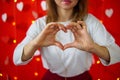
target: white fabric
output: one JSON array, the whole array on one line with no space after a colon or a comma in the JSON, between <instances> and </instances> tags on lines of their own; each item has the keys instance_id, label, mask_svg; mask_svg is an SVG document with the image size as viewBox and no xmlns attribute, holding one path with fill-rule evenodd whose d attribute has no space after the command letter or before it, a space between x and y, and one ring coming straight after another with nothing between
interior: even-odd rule
<instances>
[{"instance_id":1,"label":"white fabric","mask_svg":"<svg viewBox=\"0 0 120 80\"><path fill-rule=\"evenodd\" d=\"M55 46L51 46L47 47L44 47L41 49L41 53L43 65L46 69L50 69L51 72L56 73L61 76L66 77L70 77L75 76L84 72L90 69L90 68L92 64L92 54L89 53L84 51L79 50L75 48L70 48L63 51L59 48ZM120 47L116 44L115 43L114 39L106 30L104 26L100 23L98 19L93 16L94 15L89 14L86 20L85 21L87 25L87 29L90 35L96 43L102 46L106 46L108 48L110 55L110 62L109 64L104 61L105 60L100 59L104 65L108 65L116 63L120 61ZM37 36L45 26L46 25L45 21L46 17L45 16L35 21L35 23L31 25L24 40L17 46L14 52L13 59L15 65L21 65L29 63L32 59L29 60L25 62L22 62L21 59L23 48L26 44ZM64 31L59 31L57 34L56 39L62 43L63 44L67 44L65 43L72 42L74 39L74 37L71 31L69 31L66 33L62 32ZM71 21L66 21L68 22L59 22L62 24L66 25Z\"/></svg>"}]
</instances>

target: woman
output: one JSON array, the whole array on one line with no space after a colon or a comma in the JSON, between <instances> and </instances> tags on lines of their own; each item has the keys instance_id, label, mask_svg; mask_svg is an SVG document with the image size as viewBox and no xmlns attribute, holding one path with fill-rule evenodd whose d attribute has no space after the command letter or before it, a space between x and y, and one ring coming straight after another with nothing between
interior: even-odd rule
<instances>
[{"instance_id":1,"label":"woman","mask_svg":"<svg viewBox=\"0 0 120 80\"><path fill-rule=\"evenodd\" d=\"M17 46L14 52L13 59L13 60L16 65L29 63L31 61L32 57L37 49L41 48L41 54L44 68L48 69L48 70L47 74L43 77L43 80L89 80L93 79L88 75L87 77L86 75L92 64L92 54L94 54L98 56L104 65L108 65L116 63L120 61L120 47L115 43L114 39L106 30L103 24L100 23L99 20L92 15L87 13L87 0L46 0L47 2L47 15L36 20L34 24L31 25L24 40Z\"/></svg>"}]
</instances>

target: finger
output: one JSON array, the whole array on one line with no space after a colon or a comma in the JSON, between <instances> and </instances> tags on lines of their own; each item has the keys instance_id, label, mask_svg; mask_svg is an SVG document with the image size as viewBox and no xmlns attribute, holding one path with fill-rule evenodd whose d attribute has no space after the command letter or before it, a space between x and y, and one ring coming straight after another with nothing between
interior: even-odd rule
<instances>
[{"instance_id":1,"label":"finger","mask_svg":"<svg viewBox=\"0 0 120 80\"><path fill-rule=\"evenodd\" d=\"M77 30L74 29L74 26L71 30L72 32L76 32Z\"/></svg>"},{"instance_id":2,"label":"finger","mask_svg":"<svg viewBox=\"0 0 120 80\"><path fill-rule=\"evenodd\" d=\"M55 23L51 26L53 26L52 29L54 30L59 29L58 25Z\"/></svg>"},{"instance_id":3,"label":"finger","mask_svg":"<svg viewBox=\"0 0 120 80\"><path fill-rule=\"evenodd\" d=\"M66 27L62 24L58 24L59 29L65 31L63 32L67 32L67 31Z\"/></svg>"},{"instance_id":4,"label":"finger","mask_svg":"<svg viewBox=\"0 0 120 80\"><path fill-rule=\"evenodd\" d=\"M59 30L58 24L54 22L50 22L52 23L48 23L49 30L50 29L54 30L52 31Z\"/></svg>"},{"instance_id":5,"label":"finger","mask_svg":"<svg viewBox=\"0 0 120 80\"><path fill-rule=\"evenodd\" d=\"M55 34L59 31L61 30L58 28L51 33Z\"/></svg>"},{"instance_id":6,"label":"finger","mask_svg":"<svg viewBox=\"0 0 120 80\"><path fill-rule=\"evenodd\" d=\"M75 31L75 32L72 31L75 39L77 39L79 37L78 32Z\"/></svg>"},{"instance_id":7,"label":"finger","mask_svg":"<svg viewBox=\"0 0 120 80\"><path fill-rule=\"evenodd\" d=\"M76 26L78 30L82 30L82 25L78 23L77 24Z\"/></svg>"},{"instance_id":8,"label":"finger","mask_svg":"<svg viewBox=\"0 0 120 80\"><path fill-rule=\"evenodd\" d=\"M85 29L86 29L86 23L83 21L77 21L78 24L81 25L82 28Z\"/></svg>"},{"instance_id":9,"label":"finger","mask_svg":"<svg viewBox=\"0 0 120 80\"><path fill-rule=\"evenodd\" d=\"M70 29L71 31L72 27L71 25L67 25L66 27L69 31Z\"/></svg>"},{"instance_id":10,"label":"finger","mask_svg":"<svg viewBox=\"0 0 120 80\"><path fill-rule=\"evenodd\" d=\"M79 31L78 30L77 26L73 26L73 28L75 31Z\"/></svg>"},{"instance_id":11,"label":"finger","mask_svg":"<svg viewBox=\"0 0 120 80\"><path fill-rule=\"evenodd\" d=\"M56 25L56 23L54 22L50 22L52 23L48 23L47 26L49 28L54 29Z\"/></svg>"},{"instance_id":12,"label":"finger","mask_svg":"<svg viewBox=\"0 0 120 80\"><path fill-rule=\"evenodd\" d=\"M72 31L77 31L81 29L81 27L78 23L74 22L71 22L68 26L67 24L67 29L71 29L69 30L75 29Z\"/></svg>"},{"instance_id":13,"label":"finger","mask_svg":"<svg viewBox=\"0 0 120 80\"><path fill-rule=\"evenodd\" d=\"M69 43L64 45L64 50L68 48L76 47L74 45L74 43Z\"/></svg>"},{"instance_id":14,"label":"finger","mask_svg":"<svg viewBox=\"0 0 120 80\"><path fill-rule=\"evenodd\" d=\"M55 45L62 49L63 51L64 49L64 47L60 42L56 41L54 45Z\"/></svg>"},{"instance_id":15,"label":"finger","mask_svg":"<svg viewBox=\"0 0 120 80\"><path fill-rule=\"evenodd\" d=\"M48 28L55 29L55 26L54 25L50 25L50 27Z\"/></svg>"},{"instance_id":16,"label":"finger","mask_svg":"<svg viewBox=\"0 0 120 80\"><path fill-rule=\"evenodd\" d=\"M70 22L66 27L66 28L71 30L73 27L74 26L77 24L74 22Z\"/></svg>"},{"instance_id":17,"label":"finger","mask_svg":"<svg viewBox=\"0 0 120 80\"><path fill-rule=\"evenodd\" d=\"M66 26L67 28L67 29L71 30L73 34L75 37L76 39L78 35L78 31L77 33L78 30L76 26L75 27L72 23ZM79 24L78 23L78 25L79 25Z\"/></svg>"}]
</instances>

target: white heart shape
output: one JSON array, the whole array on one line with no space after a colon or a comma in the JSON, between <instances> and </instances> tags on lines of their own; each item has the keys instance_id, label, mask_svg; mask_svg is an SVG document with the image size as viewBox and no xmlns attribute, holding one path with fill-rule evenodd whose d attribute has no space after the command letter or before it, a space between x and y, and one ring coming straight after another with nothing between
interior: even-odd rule
<instances>
[{"instance_id":1,"label":"white heart shape","mask_svg":"<svg viewBox=\"0 0 120 80\"><path fill-rule=\"evenodd\" d=\"M6 22L7 18L7 13L4 13L4 15L3 13L1 17L3 22Z\"/></svg>"},{"instance_id":2,"label":"white heart shape","mask_svg":"<svg viewBox=\"0 0 120 80\"><path fill-rule=\"evenodd\" d=\"M38 13L34 11L32 11L32 14L35 19L38 18Z\"/></svg>"},{"instance_id":3,"label":"white heart shape","mask_svg":"<svg viewBox=\"0 0 120 80\"><path fill-rule=\"evenodd\" d=\"M19 2L18 4L17 2L17 9L20 11L24 10L23 9L23 5L24 6L23 2Z\"/></svg>"},{"instance_id":4,"label":"white heart shape","mask_svg":"<svg viewBox=\"0 0 120 80\"><path fill-rule=\"evenodd\" d=\"M46 3L46 1L42 1L41 4L42 10L45 10L43 11L47 10Z\"/></svg>"},{"instance_id":5,"label":"white heart shape","mask_svg":"<svg viewBox=\"0 0 120 80\"><path fill-rule=\"evenodd\" d=\"M111 7L110 9L106 9L105 12L106 16L110 18L113 14L113 9Z\"/></svg>"}]
</instances>

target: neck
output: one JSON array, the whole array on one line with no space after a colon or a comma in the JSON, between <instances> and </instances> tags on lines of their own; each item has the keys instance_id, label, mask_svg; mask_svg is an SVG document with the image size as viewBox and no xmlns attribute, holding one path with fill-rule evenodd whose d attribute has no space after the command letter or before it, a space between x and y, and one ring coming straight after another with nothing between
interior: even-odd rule
<instances>
[{"instance_id":1,"label":"neck","mask_svg":"<svg viewBox=\"0 0 120 80\"><path fill-rule=\"evenodd\" d=\"M63 22L71 19L72 17L72 12L74 11L70 10L62 10L64 9L60 10L59 8L58 13L59 17L58 15L58 21L62 21Z\"/></svg>"}]
</instances>

